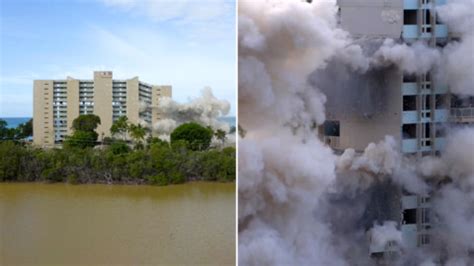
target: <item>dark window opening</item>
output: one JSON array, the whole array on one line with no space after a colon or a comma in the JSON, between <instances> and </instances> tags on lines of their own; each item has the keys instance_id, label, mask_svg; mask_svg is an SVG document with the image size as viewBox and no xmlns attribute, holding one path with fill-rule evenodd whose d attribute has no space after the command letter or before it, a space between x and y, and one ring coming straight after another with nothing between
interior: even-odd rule
<instances>
[{"instance_id":1,"label":"dark window opening","mask_svg":"<svg viewBox=\"0 0 474 266\"><path fill-rule=\"evenodd\" d=\"M416 25L417 23L417 10L404 10L404 24L407 25Z\"/></svg>"},{"instance_id":2,"label":"dark window opening","mask_svg":"<svg viewBox=\"0 0 474 266\"><path fill-rule=\"evenodd\" d=\"M384 252L372 252L370 256L374 259L383 259L384 256Z\"/></svg>"},{"instance_id":3,"label":"dark window opening","mask_svg":"<svg viewBox=\"0 0 474 266\"><path fill-rule=\"evenodd\" d=\"M461 108L470 107L474 107L474 98L473 96L469 97L461 97L454 95L452 95L451 98L451 107L454 108Z\"/></svg>"},{"instance_id":4,"label":"dark window opening","mask_svg":"<svg viewBox=\"0 0 474 266\"><path fill-rule=\"evenodd\" d=\"M417 81L416 79L416 75L414 75L404 74L403 77L403 82L408 83L416 82Z\"/></svg>"},{"instance_id":5,"label":"dark window opening","mask_svg":"<svg viewBox=\"0 0 474 266\"><path fill-rule=\"evenodd\" d=\"M339 121L325 121L324 124L324 135L327 136L335 136L339 137L340 135L340 125Z\"/></svg>"},{"instance_id":6,"label":"dark window opening","mask_svg":"<svg viewBox=\"0 0 474 266\"><path fill-rule=\"evenodd\" d=\"M416 138L416 133L417 135L416 128L416 124L403 124L402 129L402 135L403 139L412 139Z\"/></svg>"},{"instance_id":7,"label":"dark window opening","mask_svg":"<svg viewBox=\"0 0 474 266\"><path fill-rule=\"evenodd\" d=\"M428 110L432 109L431 108L431 95L425 95L427 96L423 98L425 98L424 101L425 99L424 104L425 102L424 107L423 109Z\"/></svg>"},{"instance_id":8,"label":"dark window opening","mask_svg":"<svg viewBox=\"0 0 474 266\"><path fill-rule=\"evenodd\" d=\"M425 14L426 14L425 17L425 23L423 24L429 24L430 26L432 19L432 18L430 10L428 9Z\"/></svg>"},{"instance_id":9,"label":"dark window opening","mask_svg":"<svg viewBox=\"0 0 474 266\"><path fill-rule=\"evenodd\" d=\"M413 95L409 95L411 96L403 96L403 111L412 111L416 110L416 101L417 97Z\"/></svg>"},{"instance_id":10,"label":"dark window opening","mask_svg":"<svg viewBox=\"0 0 474 266\"><path fill-rule=\"evenodd\" d=\"M424 124L423 125L425 134L424 137L426 138L430 138L431 136L431 125L430 123L426 123Z\"/></svg>"},{"instance_id":11,"label":"dark window opening","mask_svg":"<svg viewBox=\"0 0 474 266\"><path fill-rule=\"evenodd\" d=\"M416 224L417 210L418 209L407 209L403 211L403 224Z\"/></svg>"}]
</instances>

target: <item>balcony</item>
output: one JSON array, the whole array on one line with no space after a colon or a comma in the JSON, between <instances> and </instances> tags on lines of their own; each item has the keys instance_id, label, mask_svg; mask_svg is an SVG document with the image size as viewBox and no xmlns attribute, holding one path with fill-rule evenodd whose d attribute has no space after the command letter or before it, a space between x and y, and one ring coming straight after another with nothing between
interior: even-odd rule
<instances>
[{"instance_id":1,"label":"balcony","mask_svg":"<svg viewBox=\"0 0 474 266\"><path fill-rule=\"evenodd\" d=\"M446 109L438 109L434 111L436 112L435 113L434 122L447 122L449 117L449 111Z\"/></svg>"},{"instance_id":2,"label":"balcony","mask_svg":"<svg viewBox=\"0 0 474 266\"><path fill-rule=\"evenodd\" d=\"M417 143L417 139L403 139L402 142L402 152L405 153L414 153L418 151Z\"/></svg>"},{"instance_id":3,"label":"balcony","mask_svg":"<svg viewBox=\"0 0 474 266\"><path fill-rule=\"evenodd\" d=\"M411 139L403 139L402 142L402 153L415 153L419 151L430 151L434 149L435 151L439 151L444 149L446 141L446 140L447 139L439 137L441 138L435 138L434 141L434 146L432 142L431 145L421 146L419 150L418 147L418 139L415 138ZM429 139L425 139L424 141L421 141L426 144ZM408 202L405 204L409 204Z\"/></svg>"},{"instance_id":4,"label":"balcony","mask_svg":"<svg viewBox=\"0 0 474 266\"><path fill-rule=\"evenodd\" d=\"M404 4L403 6L405 10L414 10L418 9L418 4L419 0L404 0ZM446 0L436 0L436 6L438 6L446 4ZM423 8L429 9L432 8L431 4L423 4L422 7Z\"/></svg>"},{"instance_id":5,"label":"balcony","mask_svg":"<svg viewBox=\"0 0 474 266\"><path fill-rule=\"evenodd\" d=\"M435 89L435 93L438 94L444 94L448 93L448 87L447 85L443 85L437 84L439 85L436 85Z\"/></svg>"},{"instance_id":6,"label":"balcony","mask_svg":"<svg viewBox=\"0 0 474 266\"><path fill-rule=\"evenodd\" d=\"M401 227L402 234L402 238L404 243L404 246L408 248L416 248L417 246L417 225L415 224L402 224Z\"/></svg>"},{"instance_id":7,"label":"balcony","mask_svg":"<svg viewBox=\"0 0 474 266\"><path fill-rule=\"evenodd\" d=\"M417 83L415 82L405 82L403 83L402 84L402 95L416 95L418 94ZM445 85L437 85L435 88L435 93L438 94L444 94L448 92L448 87ZM422 89L421 91L420 89L420 94L432 94L433 92L432 90L428 89Z\"/></svg>"},{"instance_id":8,"label":"balcony","mask_svg":"<svg viewBox=\"0 0 474 266\"><path fill-rule=\"evenodd\" d=\"M418 9L418 2L420 1L416 0L404 0L404 4L403 6L405 10L414 10Z\"/></svg>"},{"instance_id":9,"label":"balcony","mask_svg":"<svg viewBox=\"0 0 474 266\"><path fill-rule=\"evenodd\" d=\"M418 121L418 116L417 111L403 111L402 116L402 123L405 124L410 124L417 123Z\"/></svg>"},{"instance_id":10,"label":"balcony","mask_svg":"<svg viewBox=\"0 0 474 266\"><path fill-rule=\"evenodd\" d=\"M474 123L474 107L466 107L464 108L451 108L450 113L450 121L457 123Z\"/></svg>"},{"instance_id":11,"label":"balcony","mask_svg":"<svg viewBox=\"0 0 474 266\"><path fill-rule=\"evenodd\" d=\"M402 95L416 95L417 93L417 83L415 82L411 82L407 83L403 83L402 86Z\"/></svg>"},{"instance_id":12,"label":"balcony","mask_svg":"<svg viewBox=\"0 0 474 266\"><path fill-rule=\"evenodd\" d=\"M404 25L403 28L403 35L402 35L404 39L410 39L429 38L433 37L431 32L427 32L419 33L418 30L418 25ZM448 30L447 25L442 24L438 24L437 26L436 24L435 37L438 38L447 38L448 36Z\"/></svg>"}]
</instances>

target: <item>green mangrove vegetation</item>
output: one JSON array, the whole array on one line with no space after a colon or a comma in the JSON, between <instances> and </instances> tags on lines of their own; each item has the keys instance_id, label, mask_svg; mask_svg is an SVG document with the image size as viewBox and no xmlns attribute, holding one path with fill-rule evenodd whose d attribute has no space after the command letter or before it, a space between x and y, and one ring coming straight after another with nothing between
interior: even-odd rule
<instances>
[{"instance_id":1,"label":"green mangrove vegetation","mask_svg":"<svg viewBox=\"0 0 474 266\"><path fill-rule=\"evenodd\" d=\"M151 136L144 126L131 124L125 116L117 120L111 127L111 137L106 137L98 142L98 134L94 131L100 123L99 117L92 115L82 115L73 121L73 134L65 139L63 146L59 148L43 149L37 148L21 140L27 136L22 135L18 138L12 137L11 132L21 132L21 129L8 129L8 137L0 136L0 182L30 182L35 181L48 182L95 183L154 184L158 185L177 184L197 180L227 182L235 180L236 172L236 163L235 148L221 145L211 147L211 140L213 136L221 140L225 139L225 132L214 132L209 128L203 127L195 123L187 123L180 126L172 133L170 142L165 141ZM6 123L0 122L0 129L6 128Z\"/></svg>"}]
</instances>

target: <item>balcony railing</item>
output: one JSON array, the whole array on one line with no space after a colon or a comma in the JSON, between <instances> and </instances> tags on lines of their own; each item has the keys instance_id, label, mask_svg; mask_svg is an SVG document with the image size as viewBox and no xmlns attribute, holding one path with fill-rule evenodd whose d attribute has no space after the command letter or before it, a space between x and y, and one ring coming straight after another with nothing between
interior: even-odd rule
<instances>
[{"instance_id":1,"label":"balcony railing","mask_svg":"<svg viewBox=\"0 0 474 266\"><path fill-rule=\"evenodd\" d=\"M406 39L428 38L431 38L432 34L431 32L425 32L419 33L418 30L418 25L404 25L403 28L403 37ZM435 37L438 38L444 38L448 37L448 30L446 25L442 24L437 24L439 25L436 25L435 33ZM427 25L424 26L428 27Z\"/></svg>"},{"instance_id":2,"label":"balcony railing","mask_svg":"<svg viewBox=\"0 0 474 266\"><path fill-rule=\"evenodd\" d=\"M451 121L458 122L474 122L474 107L467 107L463 108L452 108L451 107L450 114Z\"/></svg>"}]
</instances>

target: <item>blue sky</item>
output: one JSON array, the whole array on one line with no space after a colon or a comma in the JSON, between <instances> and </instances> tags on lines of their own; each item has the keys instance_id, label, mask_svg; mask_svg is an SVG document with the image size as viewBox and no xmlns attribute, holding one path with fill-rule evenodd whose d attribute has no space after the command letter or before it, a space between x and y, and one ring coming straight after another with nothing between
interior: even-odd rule
<instances>
[{"instance_id":1,"label":"blue sky","mask_svg":"<svg viewBox=\"0 0 474 266\"><path fill-rule=\"evenodd\" d=\"M217 98L228 100L232 106L230 115L235 115L236 91L236 78L235 1L227 0L19 0L2 0L0 6L1 17L0 26L0 117L9 117L32 116L32 85L34 79L63 79L67 76L82 79L92 79L93 70L110 70L114 72L114 78L123 79L139 76L140 80L155 84L173 84L173 98L181 103L199 96L203 87L210 86Z\"/></svg>"}]
</instances>

